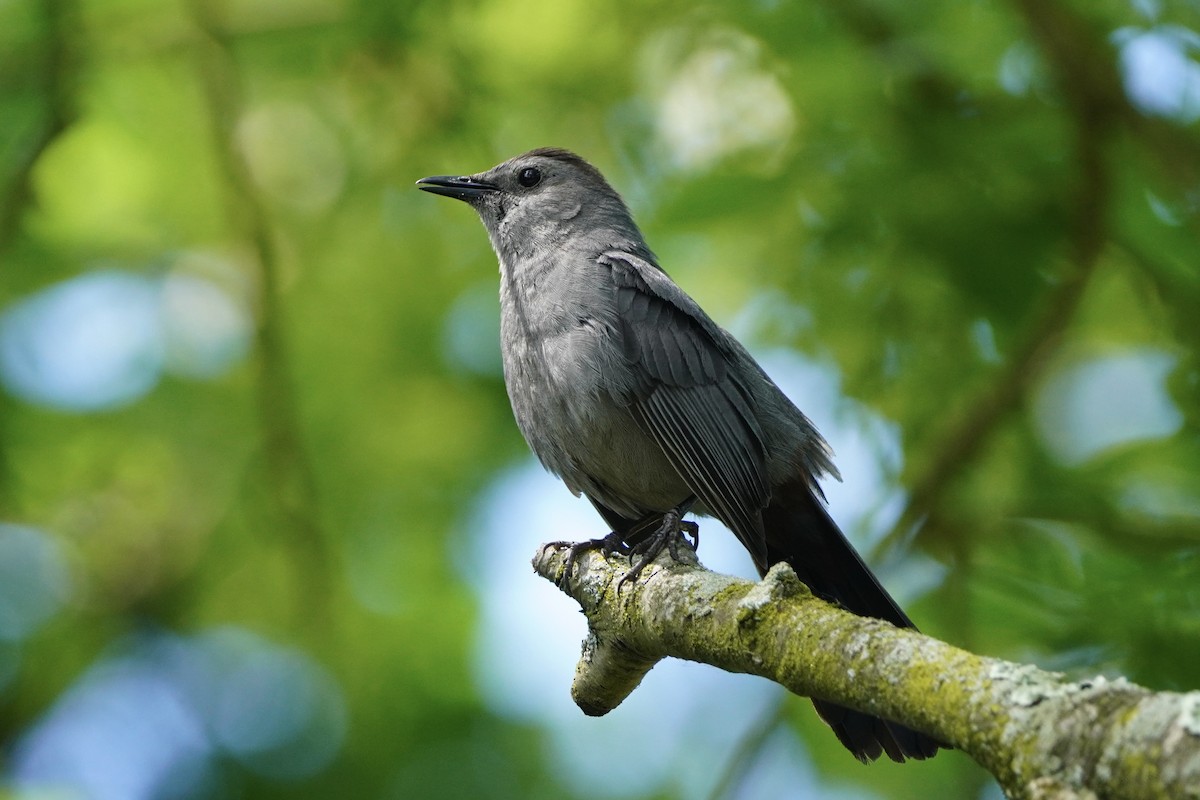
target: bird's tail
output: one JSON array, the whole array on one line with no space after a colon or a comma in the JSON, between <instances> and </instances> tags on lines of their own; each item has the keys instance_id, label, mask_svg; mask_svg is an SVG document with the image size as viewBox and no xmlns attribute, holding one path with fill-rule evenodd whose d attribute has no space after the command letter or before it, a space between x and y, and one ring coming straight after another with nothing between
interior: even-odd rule
<instances>
[{"instance_id":1,"label":"bird's tail","mask_svg":"<svg viewBox=\"0 0 1200 800\"><path fill-rule=\"evenodd\" d=\"M780 560L788 562L801 580L818 596L833 602L856 614L885 620L899 627L916 628L878 581L830 517L808 486L797 483L775 488L770 505L762 512L767 539L768 564L758 564L761 573ZM922 759L933 756L943 745L927 736L898 724L821 700L813 700L817 712L832 728L844 746L862 761L869 762L885 752L893 761L902 762L907 758Z\"/></svg>"}]
</instances>

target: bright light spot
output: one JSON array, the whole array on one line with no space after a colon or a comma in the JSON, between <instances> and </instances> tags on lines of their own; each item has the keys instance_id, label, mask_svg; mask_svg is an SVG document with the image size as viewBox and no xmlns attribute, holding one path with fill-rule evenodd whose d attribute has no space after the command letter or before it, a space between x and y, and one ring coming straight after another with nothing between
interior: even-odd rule
<instances>
[{"instance_id":1,"label":"bright light spot","mask_svg":"<svg viewBox=\"0 0 1200 800\"><path fill-rule=\"evenodd\" d=\"M14 394L30 401L61 409L87 411L119 406L140 398L156 384L162 366L163 348L159 332L157 286L142 276L113 271L101 271L86 274L50 287L14 304L0 318L0 378Z\"/></svg>"},{"instance_id":2,"label":"bright light spot","mask_svg":"<svg viewBox=\"0 0 1200 800\"><path fill-rule=\"evenodd\" d=\"M16 744L10 761L13 781L18 789L32 793L97 800L153 800L158 797L205 797L217 775L217 763L233 758L268 778L298 779L323 769L340 747L345 732L345 715L340 693L331 677L301 652L274 644L248 632L229 628L192 638L155 634L128 641L85 673Z\"/></svg>"},{"instance_id":3,"label":"bright light spot","mask_svg":"<svg viewBox=\"0 0 1200 800\"><path fill-rule=\"evenodd\" d=\"M971 324L971 337L980 357L985 363L994 364L1000 363L1001 359L996 341L994 328L988 319L980 317Z\"/></svg>"},{"instance_id":4,"label":"bright light spot","mask_svg":"<svg viewBox=\"0 0 1200 800\"><path fill-rule=\"evenodd\" d=\"M1143 348L1068 364L1050 374L1034 396L1035 420L1044 445L1060 462L1070 465L1079 465L1105 452L1132 442L1169 437L1179 430L1184 418L1167 391L1166 380L1177 362L1173 355L1151 348Z\"/></svg>"},{"instance_id":5,"label":"bright light spot","mask_svg":"<svg viewBox=\"0 0 1200 800\"><path fill-rule=\"evenodd\" d=\"M1200 50L1200 34L1180 26L1164 25L1148 30L1125 28L1118 31L1113 36L1120 50L1120 63L1127 93L1134 104L1146 114L1170 118L1186 124L1200 119L1200 65L1192 55Z\"/></svg>"},{"instance_id":6,"label":"bright light spot","mask_svg":"<svg viewBox=\"0 0 1200 800\"><path fill-rule=\"evenodd\" d=\"M1178 227L1183 224L1180 216L1180 212L1175 209L1167 202L1148 189L1144 193L1148 204L1155 217L1161 222L1172 227Z\"/></svg>"},{"instance_id":7,"label":"bright light spot","mask_svg":"<svg viewBox=\"0 0 1200 800\"><path fill-rule=\"evenodd\" d=\"M258 773L275 778L299 778L321 771L335 755L345 734L346 720L340 693L333 679L302 652L275 645L245 631L228 627L203 636L198 641L210 668L210 679L204 687L202 707L216 743Z\"/></svg>"},{"instance_id":8,"label":"bright light spot","mask_svg":"<svg viewBox=\"0 0 1200 800\"><path fill-rule=\"evenodd\" d=\"M161 667L143 657L109 659L89 670L17 744L11 760L12 777L18 789L50 796L87 798L91 800L152 800L166 796L187 796L186 787L202 783L210 768L211 746L206 739L200 717L176 682L161 672Z\"/></svg>"},{"instance_id":9,"label":"bright light spot","mask_svg":"<svg viewBox=\"0 0 1200 800\"><path fill-rule=\"evenodd\" d=\"M1015 96L1024 96L1038 85L1040 74L1040 64L1037 51L1028 41L1018 41L1009 47L1001 58L998 69L998 79L1001 86L1005 91Z\"/></svg>"},{"instance_id":10,"label":"bright light spot","mask_svg":"<svg viewBox=\"0 0 1200 800\"><path fill-rule=\"evenodd\" d=\"M767 163L780 154L791 138L797 124L791 99L776 77L761 66L760 43L745 34L727 29L718 29L695 40L689 31L672 31L653 42L649 52L650 67L646 71L657 105L656 126L665 150L679 170L705 170L729 156L748 151L758 151Z\"/></svg>"},{"instance_id":11,"label":"bright light spot","mask_svg":"<svg viewBox=\"0 0 1200 800\"><path fill-rule=\"evenodd\" d=\"M166 349L166 366L172 373L193 378L213 378L223 373L248 353L252 336L250 311L226 291L204 278L182 271L172 271L162 281L161 320Z\"/></svg>"},{"instance_id":12,"label":"bright light spot","mask_svg":"<svg viewBox=\"0 0 1200 800\"><path fill-rule=\"evenodd\" d=\"M1200 518L1200 491L1195 484L1195 476L1182 471L1165 473L1158 471L1147 474L1141 469L1138 474L1130 476L1120 490L1120 502L1123 510L1133 515L1142 516L1165 522L1191 523Z\"/></svg>"},{"instance_id":13,"label":"bright light spot","mask_svg":"<svg viewBox=\"0 0 1200 800\"><path fill-rule=\"evenodd\" d=\"M289 102L276 102L261 106L246 114L238 123L237 138L255 182L276 201L303 213L316 214L328 208L338 197L344 186L347 169L343 152L337 137L327 124L305 105Z\"/></svg>"},{"instance_id":14,"label":"bright light spot","mask_svg":"<svg viewBox=\"0 0 1200 800\"><path fill-rule=\"evenodd\" d=\"M16 396L48 407L83 412L114 408L138 400L156 386L164 370L194 378L213 378L244 357L250 346L252 322L248 308L228 291L198 274L179 268L164 277L112 270L92 272L55 284L14 303L0 315L0 381Z\"/></svg>"},{"instance_id":15,"label":"bright light spot","mask_svg":"<svg viewBox=\"0 0 1200 800\"><path fill-rule=\"evenodd\" d=\"M763 290L755 293L726 327L742 342L771 344L796 340L802 334L812 330L814 323L813 314L809 308L795 302L784 292L775 290Z\"/></svg>"}]
</instances>

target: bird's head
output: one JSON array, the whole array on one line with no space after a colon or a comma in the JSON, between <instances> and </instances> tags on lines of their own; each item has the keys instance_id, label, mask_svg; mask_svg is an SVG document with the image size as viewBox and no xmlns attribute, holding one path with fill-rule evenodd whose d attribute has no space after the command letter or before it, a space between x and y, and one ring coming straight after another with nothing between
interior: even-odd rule
<instances>
[{"instance_id":1,"label":"bird's head","mask_svg":"<svg viewBox=\"0 0 1200 800\"><path fill-rule=\"evenodd\" d=\"M465 201L478 212L499 254L534 252L542 244L560 242L573 235L583 235L590 231L609 229L636 231L627 207L598 170L578 155L559 148L541 148L512 158L484 172L462 176L433 176L416 181L419 189Z\"/></svg>"}]
</instances>

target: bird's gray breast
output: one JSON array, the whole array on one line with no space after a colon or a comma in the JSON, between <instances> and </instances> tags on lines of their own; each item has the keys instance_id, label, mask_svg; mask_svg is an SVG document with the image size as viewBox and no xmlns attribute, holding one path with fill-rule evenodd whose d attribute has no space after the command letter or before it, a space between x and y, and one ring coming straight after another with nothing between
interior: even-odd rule
<instances>
[{"instance_id":1,"label":"bird's gray breast","mask_svg":"<svg viewBox=\"0 0 1200 800\"><path fill-rule=\"evenodd\" d=\"M501 299L501 336L506 385L518 426L537 458L575 493L584 492L625 516L638 517L650 510L667 510L690 493L657 444L636 425L625 404L636 377L622 350L619 324L610 272L590 258L569 260L550 258L522 261L519 271L502 264Z\"/></svg>"}]
</instances>

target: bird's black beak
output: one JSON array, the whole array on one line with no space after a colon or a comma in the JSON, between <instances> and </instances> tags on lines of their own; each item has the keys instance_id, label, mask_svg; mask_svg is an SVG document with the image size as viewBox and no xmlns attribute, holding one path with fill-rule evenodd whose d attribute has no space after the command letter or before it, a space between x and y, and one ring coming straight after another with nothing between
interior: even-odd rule
<instances>
[{"instance_id":1,"label":"bird's black beak","mask_svg":"<svg viewBox=\"0 0 1200 800\"><path fill-rule=\"evenodd\" d=\"M493 184L476 180L468 176L435 176L420 179L416 182L418 187L422 190L460 200L469 202L494 192L499 191L499 187Z\"/></svg>"}]
</instances>

